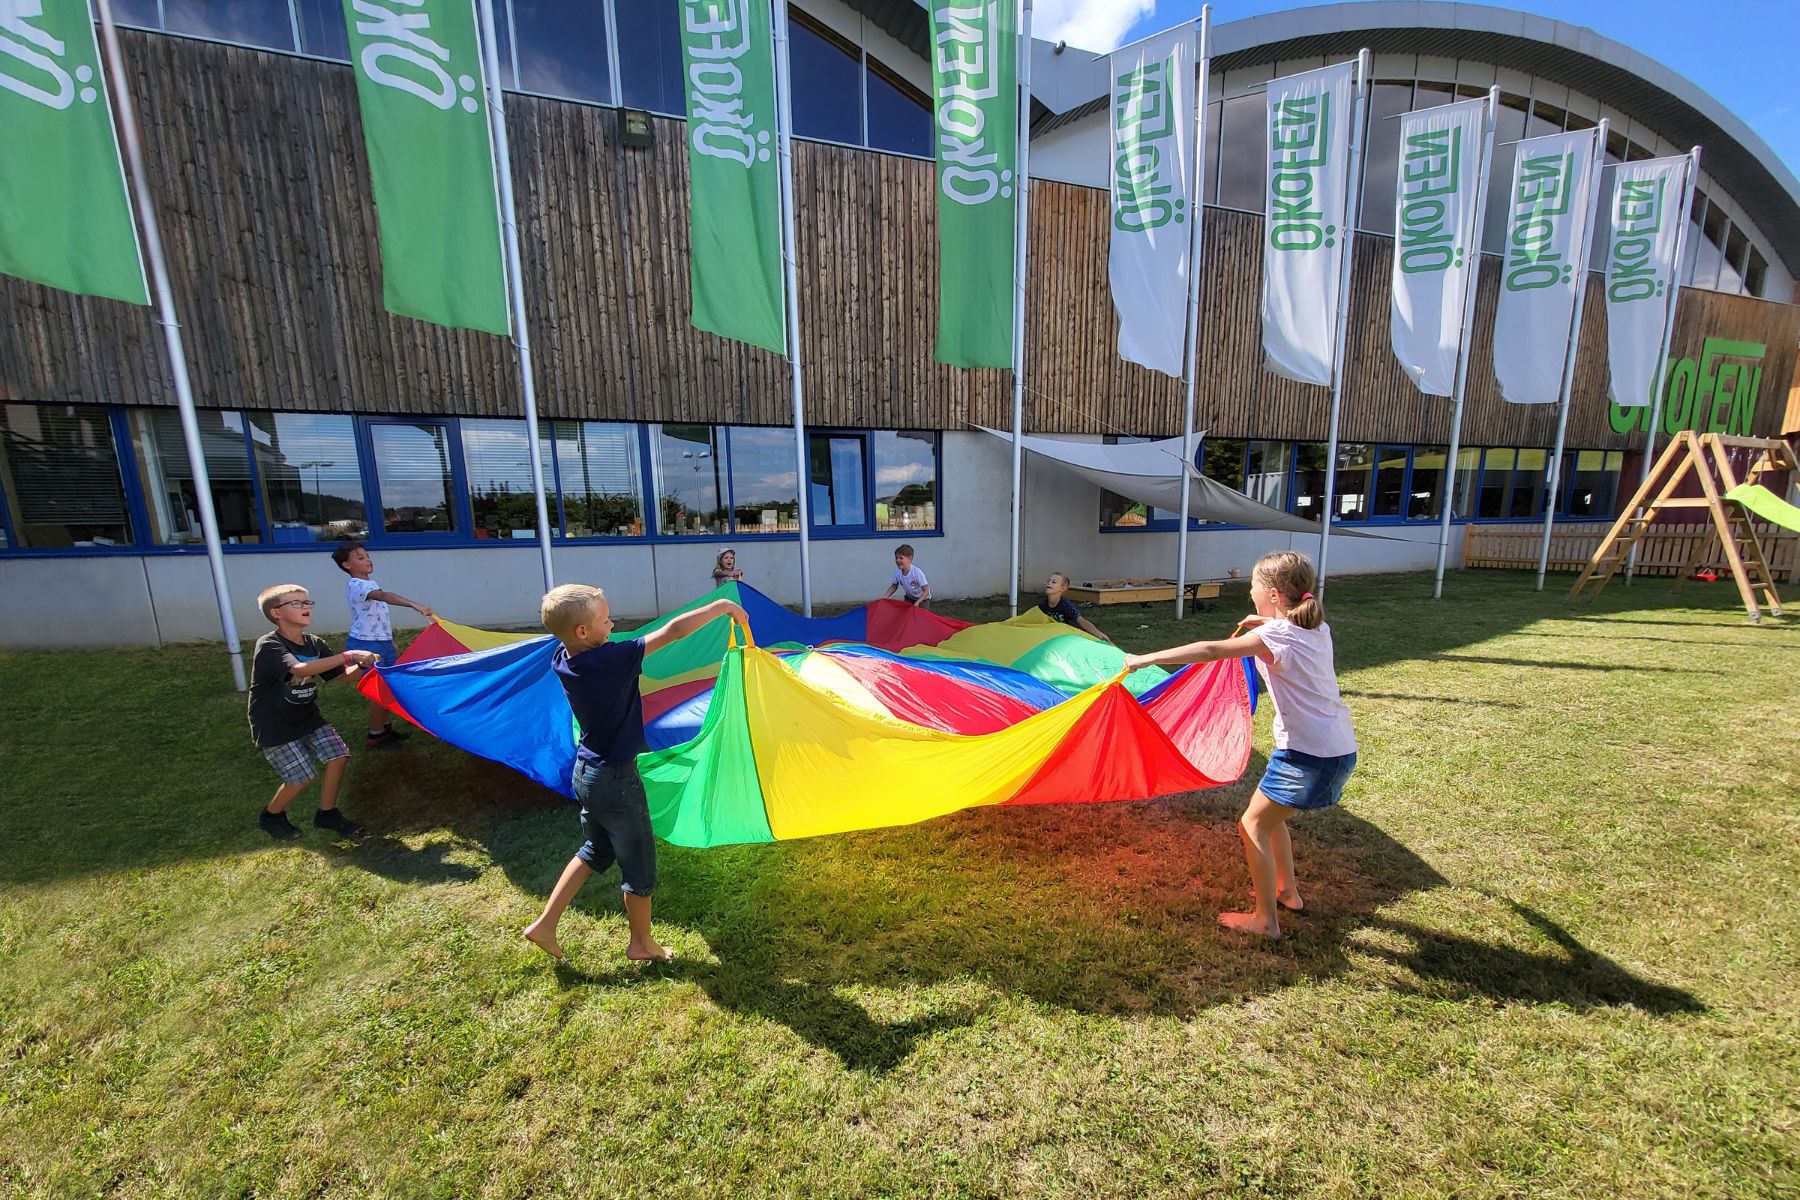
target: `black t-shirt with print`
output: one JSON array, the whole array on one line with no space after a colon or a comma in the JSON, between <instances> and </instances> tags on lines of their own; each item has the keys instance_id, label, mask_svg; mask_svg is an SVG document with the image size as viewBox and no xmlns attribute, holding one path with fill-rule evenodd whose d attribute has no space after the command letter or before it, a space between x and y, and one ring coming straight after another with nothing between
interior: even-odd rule
<instances>
[{"instance_id":1,"label":"black t-shirt with print","mask_svg":"<svg viewBox=\"0 0 1800 1200\"><path fill-rule=\"evenodd\" d=\"M1081 619L1080 612L1076 605L1065 597L1053 607L1045 600L1038 603L1037 608L1052 619L1061 623L1078 626Z\"/></svg>"},{"instance_id":2,"label":"black t-shirt with print","mask_svg":"<svg viewBox=\"0 0 1800 1200\"><path fill-rule=\"evenodd\" d=\"M260 637L254 649L247 714L253 739L258 747L268 749L294 741L327 724L315 701L320 683L337 678L344 672L342 666L295 680L292 673L303 664L336 654L321 638L307 633L300 644L288 641L276 630Z\"/></svg>"}]
</instances>

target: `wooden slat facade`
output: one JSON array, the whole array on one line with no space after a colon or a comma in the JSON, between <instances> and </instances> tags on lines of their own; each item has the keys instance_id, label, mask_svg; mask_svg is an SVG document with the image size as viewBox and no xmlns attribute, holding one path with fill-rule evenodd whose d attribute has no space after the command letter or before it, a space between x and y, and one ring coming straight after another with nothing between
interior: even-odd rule
<instances>
[{"instance_id":1,"label":"wooden slat facade","mask_svg":"<svg viewBox=\"0 0 1800 1200\"><path fill-rule=\"evenodd\" d=\"M348 66L129 30L124 36L199 403L207 407L507 416L522 412L512 348L504 339L392 317L382 309L376 224L353 82ZM693 330L688 321L687 166L682 122L656 118L653 148L623 148L615 110L516 95L508 103L541 411L553 417L775 424L788 421L787 367L777 356ZM931 163L820 144L796 144L797 233L811 423L949 429L1009 422L1008 373L960 370L934 363L937 263ZM1180 383L1120 360L1107 282L1107 197L1095 189L1043 182L1033 189L1027 423L1034 431L1171 435L1181 429ZM0 399L150 405L174 402L149 311L0 278ZM1222 436L1323 439L1327 422L1327 393L1264 373L1260 345L1261 220L1255 214L1207 210L1198 424ZM1358 239L1342 437L1347 441L1442 442L1448 437L1449 401L1418 395L1391 359L1386 325L1391 239ZM1755 433L1776 432L1800 342L1800 308L1691 289L1683 294L1674 357L1697 357L1707 336L1766 344ZM1470 445L1550 445L1554 409L1505 406L1492 383L1491 332L1499 278L1484 272L1464 439ZM1569 436L1573 447L1622 447L1604 405L1604 310L1592 282Z\"/></svg>"}]
</instances>

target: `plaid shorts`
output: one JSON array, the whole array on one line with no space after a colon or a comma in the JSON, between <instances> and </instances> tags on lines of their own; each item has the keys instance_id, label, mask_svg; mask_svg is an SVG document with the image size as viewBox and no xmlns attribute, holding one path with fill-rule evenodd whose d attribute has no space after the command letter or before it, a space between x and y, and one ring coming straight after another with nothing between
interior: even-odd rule
<instances>
[{"instance_id":1,"label":"plaid shorts","mask_svg":"<svg viewBox=\"0 0 1800 1200\"><path fill-rule=\"evenodd\" d=\"M313 760L322 764L348 757L349 751L344 741L333 727L326 724L298 739L278 746L264 749L265 757L286 784L301 784L309 782L315 777Z\"/></svg>"}]
</instances>

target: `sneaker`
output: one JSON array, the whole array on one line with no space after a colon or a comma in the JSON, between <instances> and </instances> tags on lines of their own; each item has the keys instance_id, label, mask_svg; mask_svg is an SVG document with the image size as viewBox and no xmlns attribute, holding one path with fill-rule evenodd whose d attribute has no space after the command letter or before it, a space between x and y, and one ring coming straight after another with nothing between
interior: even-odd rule
<instances>
[{"instance_id":1,"label":"sneaker","mask_svg":"<svg viewBox=\"0 0 1800 1200\"><path fill-rule=\"evenodd\" d=\"M398 748L402 739L395 736L390 729L379 734L373 733L367 735L365 742L365 749L393 749Z\"/></svg>"},{"instance_id":2,"label":"sneaker","mask_svg":"<svg viewBox=\"0 0 1800 1200\"><path fill-rule=\"evenodd\" d=\"M403 731L397 726L390 725L385 729L383 734L384 738L394 742L403 742L409 739L410 735Z\"/></svg>"},{"instance_id":3,"label":"sneaker","mask_svg":"<svg viewBox=\"0 0 1800 1200\"><path fill-rule=\"evenodd\" d=\"M302 831L291 823L285 812L271 812L266 809L259 815L258 826L276 841L292 840L301 836Z\"/></svg>"},{"instance_id":4,"label":"sneaker","mask_svg":"<svg viewBox=\"0 0 1800 1200\"><path fill-rule=\"evenodd\" d=\"M334 809L316 811L313 821L314 827L331 830L341 837L353 837L364 831L362 826L344 816L340 810Z\"/></svg>"}]
</instances>

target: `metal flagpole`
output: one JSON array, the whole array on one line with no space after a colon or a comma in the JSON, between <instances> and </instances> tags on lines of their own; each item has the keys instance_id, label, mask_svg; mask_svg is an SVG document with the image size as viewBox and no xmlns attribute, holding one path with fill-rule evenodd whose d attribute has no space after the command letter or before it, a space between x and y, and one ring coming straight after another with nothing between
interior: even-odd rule
<instances>
[{"instance_id":1,"label":"metal flagpole","mask_svg":"<svg viewBox=\"0 0 1800 1200\"><path fill-rule=\"evenodd\" d=\"M1204 165L1207 143L1207 102L1210 74L1211 4L1203 5L1199 23L1199 50L1195 90L1194 140L1190 220L1189 270L1186 331L1184 442L1175 606L1176 620L1183 618L1185 608L1191 487L1187 472L1192 469L1195 450L1194 429L1200 277L1204 199Z\"/></svg>"},{"instance_id":2,"label":"metal flagpole","mask_svg":"<svg viewBox=\"0 0 1800 1200\"><path fill-rule=\"evenodd\" d=\"M1684 263L1691 209L1700 167L1701 147L1697 145L1690 150L1674 253L1674 269L1669 289L1665 326L1658 363L1658 371L1651 401L1649 425L1646 434L1641 476L1646 478L1654 462L1654 450L1666 386L1669 358L1681 284L1680 276ZM1625 566L1625 583L1629 586L1635 569L1638 543L1634 542L1630 549Z\"/></svg>"},{"instance_id":3,"label":"metal flagpole","mask_svg":"<svg viewBox=\"0 0 1800 1200\"><path fill-rule=\"evenodd\" d=\"M1365 134L1364 128L1371 57L1369 49L1359 51L1357 62L1357 90L1352 115L1345 228L1342 232L1341 261L1332 383L1325 488L1315 588L1321 596L1325 585L1330 529L1334 513L1339 422L1347 353L1346 347L1351 276L1354 267L1353 248L1355 228L1360 215Z\"/></svg>"},{"instance_id":4,"label":"metal flagpole","mask_svg":"<svg viewBox=\"0 0 1800 1200\"><path fill-rule=\"evenodd\" d=\"M1022 442L1025 344L1024 340L1027 270L1029 175L1029 143L1031 108L1031 65L1033 0L1024 0L1018 54L1019 114L1017 172L1014 180L1016 205L1014 312L1013 329L1013 392L1011 462L1012 505L1009 551L1009 612L1018 615L1022 544Z\"/></svg>"},{"instance_id":5,"label":"metal flagpole","mask_svg":"<svg viewBox=\"0 0 1800 1200\"><path fill-rule=\"evenodd\" d=\"M1485 225L1485 209L1495 136L1500 89L1495 85L1489 91L1486 102L1483 146L1470 226L1465 236L1471 263L1464 297L1450 439L1445 469L1444 496L1434 582L1433 599L1441 599L1445 574L1448 544L1455 507L1455 487L1460 451L1460 438L1469 362L1472 355L1474 311L1478 292Z\"/></svg>"},{"instance_id":6,"label":"metal flagpole","mask_svg":"<svg viewBox=\"0 0 1800 1200\"><path fill-rule=\"evenodd\" d=\"M489 101L496 173L499 187L509 299L512 315L513 337L518 351L521 385L544 586L547 591L554 586L550 529L539 438L533 364L523 286L517 219L503 97L500 79L492 0L478 0L482 29L483 69Z\"/></svg>"},{"instance_id":7,"label":"metal flagpole","mask_svg":"<svg viewBox=\"0 0 1800 1200\"><path fill-rule=\"evenodd\" d=\"M227 648L234 686L238 692L246 691L246 679L225 571L219 530L195 410L182 333L172 294L153 196L150 191L133 104L109 0L98 0L101 33L124 151L142 231L156 304L156 321L162 328L177 400L184 443L193 477L196 507L204 539L222 633Z\"/></svg>"},{"instance_id":8,"label":"metal flagpole","mask_svg":"<svg viewBox=\"0 0 1800 1200\"><path fill-rule=\"evenodd\" d=\"M1590 195L1587 206L1588 220L1581 239L1576 274L1576 294L1565 352L1555 445L1548 465L1544 523L1537 566L1535 590L1543 591L1561 476L1561 463L1566 441L1566 428L1572 400L1573 376L1577 360L1594 234L1599 218L1601 190L1600 179L1603 167L1609 120L1602 117L1596 130L1590 169Z\"/></svg>"},{"instance_id":9,"label":"metal flagpole","mask_svg":"<svg viewBox=\"0 0 1800 1200\"><path fill-rule=\"evenodd\" d=\"M792 102L789 63L789 12L787 0L777 0L775 31L777 113L780 166L780 192L787 341L791 383L791 398L796 452L801 596L804 616L813 616L811 580L808 488L810 481L804 420L804 396L798 300L792 169Z\"/></svg>"}]
</instances>

